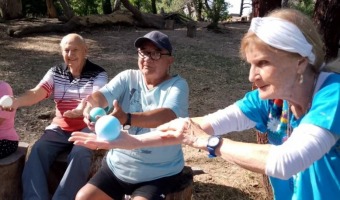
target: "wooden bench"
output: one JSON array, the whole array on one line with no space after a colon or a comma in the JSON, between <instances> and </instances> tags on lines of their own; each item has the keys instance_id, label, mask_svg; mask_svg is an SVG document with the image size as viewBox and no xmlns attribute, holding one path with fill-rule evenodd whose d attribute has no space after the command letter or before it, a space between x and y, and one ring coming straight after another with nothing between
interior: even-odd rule
<instances>
[{"instance_id":1,"label":"wooden bench","mask_svg":"<svg viewBox=\"0 0 340 200\"><path fill-rule=\"evenodd\" d=\"M24 142L19 142L18 150L6 158L0 159L0 199L3 200L21 200L22 198L22 185L21 178L25 162L26 155L29 144Z\"/></svg>"}]
</instances>

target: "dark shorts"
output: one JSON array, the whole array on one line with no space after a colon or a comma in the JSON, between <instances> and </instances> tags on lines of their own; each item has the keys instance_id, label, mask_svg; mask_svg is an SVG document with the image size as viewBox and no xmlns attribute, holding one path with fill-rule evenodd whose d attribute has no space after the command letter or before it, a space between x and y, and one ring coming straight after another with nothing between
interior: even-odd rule
<instances>
[{"instance_id":1,"label":"dark shorts","mask_svg":"<svg viewBox=\"0 0 340 200\"><path fill-rule=\"evenodd\" d=\"M116 177L109 168L106 162L106 159L104 159L101 167L95 175L90 179L89 183L96 186L108 195L114 199L122 199L125 194L133 196L141 196L150 200L164 200L167 194L175 190L176 186L180 181L181 176L180 175L181 173L175 175L154 180L135 184L128 183L121 180Z\"/></svg>"},{"instance_id":2,"label":"dark shorts","mask_svg":"<svg viewBox=\"0 0 340 200\"><path fill-rule=\"evenodd\" d=\"M18 143L20 142L16 141L15 141L3 139L4 140L0 140L0 159L4 158L15 152L18 148Z\"/></svg>"}]
</instances>

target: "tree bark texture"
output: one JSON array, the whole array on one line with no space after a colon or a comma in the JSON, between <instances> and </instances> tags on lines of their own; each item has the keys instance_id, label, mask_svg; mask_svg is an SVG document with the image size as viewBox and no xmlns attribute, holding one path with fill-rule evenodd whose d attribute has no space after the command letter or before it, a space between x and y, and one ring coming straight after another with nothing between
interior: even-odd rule
<instances>
[{"instance_id":1,"label":"tree bark texture","mask_svg":"<svg viewBox=\"0 0 340 200\"><path fill-rule=\"evenodd\" d=\"M339 49L340 31L340 0L317 0L315 6L314 12L313 19L323 37L326 52L325 59L327 62L337 57Z\"/></svg>"},{"instance_id":2,"label":"tree bark texture","mask_svg":"<svg viewBox=\"0 0 340 200\"><path fill-rule=\"evenodd\" d=\"M6 20L15 19L21 18L22 16L22 1L20 0L0 0L0 17Z\"/></svg>"},{"instance_id":3,"label":"tree bark texture","mask_svg":"<svg viewBox=\"0 0 340 200\"><path fill-rule=\"evenodd\" d=\"M116 0L114 1L113 12L119 10L120 10L121 2L120 0Z\"/></svg>"},{"instance_id":4,"label":"tree bark texture","mask_svg":"<svg viewBox=\"0 0 340 200\"><path fill-rule=\"evenodd\" d=\"M281 0L253 0L252 3L253 17L262 17L266 15L269 12L277 8L280 8L281 6Z\"/></svg>"},{"instance_id":5,"label":"tree bark texture","mask_svg":"<svg viewBox=\"0 0 340 200\"><path fill-rule=\"evenodd\" d=\"M122 11L117 11L109 15L93 15L85 16L81 17L75 16L70 20L66 23L51 23L39 25L13 26L9 27L7 30L7 34L13 37L21 37L35 33L59 32L64 33L68 33L73 32L79 30L85 30L92 27L120 25L122 24L130 26L139 26L148 28L163 29L165 22L164 17L160 15L148 14L143 14L143 19L149 23L141 23L135 19L132 13L125 10L120 10Z\"/></svg>"},{"instance_id":6,"label":"tree bark texture","mask_svg":"<svg viewBox=\"0 0 340 200\"><path fill-rule=\"evenodd\" d=\"M74 13L71 7L69 2L67 1L69 0L59 0L62 6L64 13L65 21L67 21L73 18L74 17Z\"/></svg>"},{"instance_id":7,"label":"tree bark texture","mask_svg":"<svg viewBox=\"0 0 340 200\"><path fill-rule=\"evenodd\" d=\"M158 14L157 13L156 0L151 0L152 9L152 13L154 14Z\"/></svg>"},{"instance_id":8,"label":"tree bark texture","mask_svg":"<svg viewBox=\"0 0 340 200\"><path fill-rule=\"evenodd\" d=\"M46 0L47 12L48 17L51 18L57 18L58 16L56 9L53 3L53 0Z\"/></svg>"},{"instance_id":9,"label":"tree bark texture","mask_svg":"<svg viewBox=\"0 0 340 200\"><path fill-rule=\"evenodd\" d=\"M21 200L22 198L22 185L21 178L25 162L26 155L27 151L29 145L27 143L21 142L19 144L18 150L14 153L7 157L0 160L0 199L3 200Z\"/></svg>"}]
</instances>

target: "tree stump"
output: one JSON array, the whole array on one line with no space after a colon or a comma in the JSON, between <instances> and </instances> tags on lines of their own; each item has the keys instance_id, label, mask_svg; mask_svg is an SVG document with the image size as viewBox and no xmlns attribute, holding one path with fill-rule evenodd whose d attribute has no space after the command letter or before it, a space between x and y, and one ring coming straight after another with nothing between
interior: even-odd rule
<instances>
[{"instance_id":1,"label":"tree stump","mask_svg":"<svg viewBox=\"0 0 340 200\"><path fill-rule=\"evenodd\" d=\"M196 22L192 21L191 23L191 21L187 23L187 37L192 37L190 38L196 37Z\"/></svg>"},{"instance_id":2,"label":"tree stump","mask_svg":"<svg viewBox=\"0 0 340 200\"><path fill-rule=\"evenodd\" d=\"M25 162L25 159L27 151L29 144L24 142L19 142L19 146L16 152L5 158L1 159L0 160L0 199L3 200L21 200L22 198L22 185L21 178Z\"/></svg>"},{"instance_id":3,"label":"tree stump","mask_svg":"<svg viewBox=\"0 0 340 200\"><path fill-rule=\"evenodd\" d=\"M67 167L67 157L69 153L70 152L66 151L64 152L58 156L56 160L51 167L50 170L48 177L48 185L50 193L53 194L57 188L62 178ZM90 179L96 172L100 167L103 159L107 152L107 150L98 150L93 153L90 173L88 179Z\"/></svg>"}]
</instances>

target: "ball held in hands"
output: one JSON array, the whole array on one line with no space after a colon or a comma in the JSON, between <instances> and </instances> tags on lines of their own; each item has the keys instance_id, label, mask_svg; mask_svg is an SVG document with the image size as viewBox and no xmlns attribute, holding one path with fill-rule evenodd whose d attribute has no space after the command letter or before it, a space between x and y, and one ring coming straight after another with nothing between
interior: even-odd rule
<instances>
[{"instance_id":1,"label":"ball held in hands","mask_svg":"<svg viewBox=\"0 0 340 200\"><path fill-rule=\"evenodd\" d=\"M97 139L99 140L103 140L110 141L114 140L119 136L121 128L121 125L119 121L116 117L110 115L106 115L99 118L95 125L95 131L97 135Z\"/></svg>"},{"instance_id":2,"label":"ball held in hands","mask_svg":"<svg viewBox=\"0 0 340 200\"><path fill-rule=\"evenodd\" d=\"M0 106L4 107L8 107L12 106L13 102L12 98L8 95L3 95L5 96L1 97L0 102Z\"/></svg>"},{"instance_id":3,"label":"ball held in hands","mask_svg":"<svg viewBox=\"0 0 340 200\"><path fill-rule=\"evenodd\" d=\"M104 109L100 107L96 107L92 109L91 109L90 113L88 114L90 114L90 118L91 122L96 122L97 120L96 116L97 118L97 116L101 117L106 115L106 113Z\"/></svg>"}]
</instances>

